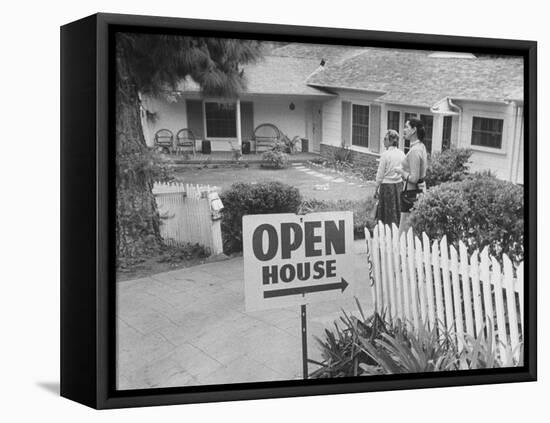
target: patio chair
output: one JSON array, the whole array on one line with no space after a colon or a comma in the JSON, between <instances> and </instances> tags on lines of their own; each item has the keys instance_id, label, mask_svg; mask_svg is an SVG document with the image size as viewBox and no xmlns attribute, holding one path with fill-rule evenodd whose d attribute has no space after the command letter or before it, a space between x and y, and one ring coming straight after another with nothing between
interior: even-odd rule
<instances>
[{"instance_id":1,"label":"patio chair","mask_svg":"<svg viewBox=\"0 0 550 423\"><path fill-rule=\"evenodd\" d=\"M253 140L255 141L255 153L257 153L260 149L264 151L271 150L280 139L281 137L281 133L275 125L267 123L265 123L257 126L254 130Z\"/></svg>"},{"instance_id":2,"label":"patio chair","mask_svg":"<svg viewBox=\"0 0 550 423\"><path fill-rule=\"evenodd\" d=\"M192 151L194 156L196 152L196 138L191 130L187 128L183 128L185 129L181 129L177 132L176 139L176 152L181 153L188 149Z\"/></svg>"},{"instance_id":3,"label":"patio chair","mask_svg":"<svg viewBox=\"0 0 550 423\"><path fill-rule=\"evenodd\" d=\"M154 143L155 147L162 150L168 152L166 153L171 153L173 148L174 135L170 130L166 129L159 129L155 134L154 139Z\"/></svg>"}]
</instances>

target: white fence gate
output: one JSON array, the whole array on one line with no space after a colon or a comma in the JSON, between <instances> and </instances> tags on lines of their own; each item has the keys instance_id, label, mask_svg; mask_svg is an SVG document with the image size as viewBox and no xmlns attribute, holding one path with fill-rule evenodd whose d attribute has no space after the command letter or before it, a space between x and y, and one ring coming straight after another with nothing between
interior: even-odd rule
<instances>
[{"instance_id":1,"label":"white fence gate","mask_svg":"<svg viewBox=\"0 0 550 423\"><path fill-rule=\"evenodd\" d=\"M210 249L211 253L215 255L223 252L221 229L221 219L213 220L209 194L218 191L216 187L205 186L176 183L156 183L153 188L153 193L155 197L161 218L161 235L167 244L178 246L187 243L198 243Z\"/></svg>"},{"instance_id":2,"label":"white fence gate","mask_svg":"<svg viewBox=\"0 0 550 423\"><path fill-rule=\"evenodd\" d=\"M383 313L393 322L399 319L409 326L418 327L425 322L432 328L437 325L455 334L460 347L466 334L476 338L480 335L487 336L486 327L493 327L493 340L503 347L510 347L517 357L519 353L518 345L523 341L524 321L523 261L516 268L506 254L502 256L503 268L494 257L489 257L487 249L468 255L466 246L460 241L458 251L452 246L447 245L446 237L432 242L424 232L421 239L414 235L412 230L400 236L396 225L388 226L379 221L372 236L365 230L367 244L372 262L372 271L374 279L373 290L376 311Z\"/></svg>"}]
</instances>

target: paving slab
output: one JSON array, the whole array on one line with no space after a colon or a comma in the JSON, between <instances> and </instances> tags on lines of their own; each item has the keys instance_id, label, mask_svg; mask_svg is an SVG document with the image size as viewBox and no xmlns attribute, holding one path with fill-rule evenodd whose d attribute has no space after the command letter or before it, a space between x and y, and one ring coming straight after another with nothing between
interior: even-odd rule
<instances>
[{"instance_id":1,"label":"paving slab","mask_svg":"<svg viewBox=\"0 0 550 423\"><path fill-rule=\"evenodd\" d=\"M295 307L246 313L244 305L243 257L168 272L145 278L117 283L117 385L119 389L137 389L157 387L190 386L300 379L302 374L301 325L299 308ZM339 319L342 309L358 314L355 299L311 304L307 306L308 356L315 360L321 360L320 350L314 336L322 337L325 329L333 326L333 322ZM365 313L372 313L373 305L369 284L364 242L355 242L355 278L359 283L355 293Z\"/></svg>"}]
</instances>

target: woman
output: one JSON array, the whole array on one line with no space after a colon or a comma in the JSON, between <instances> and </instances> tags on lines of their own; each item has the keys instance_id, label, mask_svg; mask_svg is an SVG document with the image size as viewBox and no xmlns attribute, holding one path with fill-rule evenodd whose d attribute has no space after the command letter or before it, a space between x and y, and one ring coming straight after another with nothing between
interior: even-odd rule
<instances>
[{"instance_id":1,"label":"woman","mask_svg":"<svg viewBox=\"0 0 550 423\"><path fill-rule=\"evenodd\" d=\"M422 121L415 119L411 119L406 121L404 129L404 138L410 141L410 148L405 158L402 163L402 167L397 169L406 184L405 190L417 190L426 191L426 186L424 181L428 164L427 155L427 151L423 142L425 135L425 129ZM403 204L400 218L399 233L407 232L410 227L410 213Z\"/></svg>"},{"instance_id":2,"label":"woman","mask_svg":"<svg viewBox=\"0 0 550 423\"><path fill-rule=\"evenodd\" d=\"M386 224L390 225L394 223L399 225L400 215L400 194L403 189L401 175L397 172L397 168L400 168L402 163L405 158L405 154L398 149L399 135L395 130L388 130L384 138L384 144L386 151L381 155L376 178L376 191L375 198L379 198L379 202L376 214L376 218Z\"/></svg>"}]
</instances>

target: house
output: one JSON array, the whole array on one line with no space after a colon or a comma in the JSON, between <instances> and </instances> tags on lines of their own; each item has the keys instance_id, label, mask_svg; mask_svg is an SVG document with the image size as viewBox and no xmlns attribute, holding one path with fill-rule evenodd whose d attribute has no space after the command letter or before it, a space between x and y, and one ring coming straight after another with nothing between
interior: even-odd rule
<instances>
[{"instance_id":1,"label":"house","mask_svg":"<svg viewBox=\"0 0 550 423\"><path fill-rule=\"evenodd\" d=\"M424 122L427 132L425 143L431 153L454 147L467 147L473 149L472 170L490 169L500 178L523 184L523 159L524 149L523 126L523 59L514 57L490 57L459 53L299 44L293 43L275 49L259 63L243 68L248 82L247 90L237 100L202 98L194 81L184 80L177 95L171 101L144 99L144 107L158 116L157 122L145 124L146 138L151 145L155 131L161 128L176 130L185 127L192 128L200 140L209 139L212 143L212 150L230 150L232 143L236 145L251 138L254 128L261 123L273 123L291 138L296 135L309 139L310 150L326 156L331 155L333 150L345 144L352 150L356 162L366 163L375 161L383 148L383 138L387 128L401 131L407 118L416 117ZM400 148L409 149L402 139Z\"/></svg>"}]
</instances>

